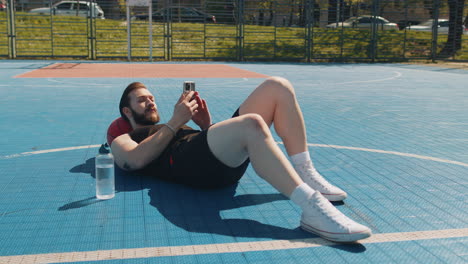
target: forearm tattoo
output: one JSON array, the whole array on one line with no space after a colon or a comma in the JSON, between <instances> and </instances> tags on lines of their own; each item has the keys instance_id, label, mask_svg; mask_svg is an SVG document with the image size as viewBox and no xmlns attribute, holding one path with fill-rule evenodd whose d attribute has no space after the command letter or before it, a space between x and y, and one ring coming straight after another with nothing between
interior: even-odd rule
<instances>
[{"instance_id":1,"label":"forearm tattoo","mask_svg":"<svg viewBox=\"0 0 468 264\"><path fill-rule=\"evenodd\" d=\"M127 170L131 170L132 169L130 165L128 163L124 163L123 166L124 169Z\"/></svg>"}]
</instances>

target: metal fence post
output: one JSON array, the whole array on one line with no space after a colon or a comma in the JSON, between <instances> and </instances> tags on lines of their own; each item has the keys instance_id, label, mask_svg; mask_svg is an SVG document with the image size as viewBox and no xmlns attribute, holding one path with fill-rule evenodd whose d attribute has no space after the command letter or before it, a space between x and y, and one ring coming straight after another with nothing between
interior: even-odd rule
<instances>
[{"instance_id":1,"label":"metal fence post","mask_svg":"<svg viewBox=\"0 0 468 264\"><path fill-rule=\"evenodd\" d=\"M165 24L165 42L166 46L165 53L166 53L165 60L170 61L172 60L172 24L170 20L170 18Z\"/></svg>"},{"instance_id":2,"label":"metal fence post","mask_svg":"<svg viewBox=\"0 0 468 264\"><path fill-rule=\"evenodd\" d=\"M307 62L311 62L311 58L312 56L311 52L313 45L313 34L312 29L314 25L313 24L315 19L314 14L315 8L315 0L303 0L305 1L304 6L305 19L306 35L306 60Z\"/></svg>"},{"instance_id":3,"label":"metal fence post","mask_svg":"<svg viewBox=\"0 0 468 264\"><path fill-rule=\"evenodd\" d=\"M405 27L404 32L403 47L402 58L406 58L407 44L407 31ZM405 9L404 18L406 20L408 20L408 4L409 6L408 0L404 0L404 5ZM406 25L405 26L406 28Z\"/></svg>"},{"instance_id":4,"label":"metal fence post","mask_svg":"<svg viewBox=\"0 0 468 264\"><path fill-rule=\"evenodd\" d=\"M149 23L148 27L149 33L149 59L151 63L153 60L153 24L152 17L153 10L152 1L147 1L149 2L148 11Z\"/></svg>"},{"instance_id":5,"label":"metal fence post","mask_svg":"<svg viewBox=\"0 0 468 264\"><path fill-rule=\"evenodd\" d=\"M95 12L94 14L95 10L96 9L92 8L90 10L90 15L88 18L88 55L89 59L95 60L96 58L96 23L95 18L96 20ZM97 3L95 2L97 1L93 0L92 3Z\"/></svg>"},{"instance_id":6,"label":"metal fence post","mask_svg":"<svg viewBox=\"0 0 468 264\"><path fill-rule=\"evenodd\" d=\"M434 0L434 10L432 28L432 35L431 52L431 56L430 56L432 61L435 62L437 55L438 26L439 10L440 6L440 0Z\"/></svg>"},{"instance_id":7,"label":"metal fence post","mask_svg":"<svg viewBox=\"0 0 468 264\"><path fill-rule=\"evenodd\" d=\"M375 18L378 14L379 0L373 0L372 11L371 30L370 56L371 62L375 62L377 55L377 29L378 25L376 24L376 20Z\"/></svg>"},{"instance_id":8,"label":"metal fence post","mask_svg":"<svg viewBox=\"0 0 468 264\"><path fill-rule=\"evenodd\" d=\"M168 8L167 10L166 8L164 15L163 13L164 31L164 60L169 61L173 60L172 59L172 15ZM165 0L164 3L164 7L169 7L173 5L173 4L172 0Z\"/></svg>"},{"instance_id":9,"label":"metal fence post","mask_svg":"<svg viewBox=\"0 0 468 264\"><path fill-rule=\"evenodd\" d=\"M131 61L131 50L132 52L131 43L131 26L130 11L130 7L128 1L128 0L126 2L126 10L127 28L127 57L128 61Z\"/></svg>"},{"instance_id":10,"label":"metal fence post","mask_svg":"<svg viewBox=\"0 0 468 264\"><path fill-rule=\"evenodd\" d=\"M237 0L237 11L236 13L238 17L237 22L237 50L238 48L237 56L237 60L239 61L243 61L244 59L244 7L244 0Z\"/></svg>"},{"instance_id":11,"label":"metal fence post","mask_svg":"<svg viewBox=\"0 0 468 264\"><path fill-rule=\"evenodd\" d=\"M273 37L273 53L272 58L274 58L274 60L277 56L277 43L278 45L277 38L277 28L276 19L273 19L271 26L272 26L274 30ZM277 1L273 1L273 10L277 10Z\"/></svg>"},{"instance_id":12,"label":"metal fence post","mask_svg":"<svg viewBox=\"0 0 468 264\"><path fill-rule=\"evenodd\" d=\"M8 0L7 7L7 13L8 33L7 31L8 37L8 42L9 58L12 59L16 58L16 34L15 15L14 0Z\"/></svg>"},{"instance_id":13,"label":"metal fence post","mask_svg":"<svg viewBox=\"0 0 468 264\"><path fill-rule=\"evenodd\" d=\"M50 30L51 50L51 56L53 57L55 56L54 49L55 45L54 40L55 40L54 35L54 22L55 16L52 15L56 15L55 14L53 10L54 9L50 9L50 14L49 12L50 20ZM52 0L49 0L49 6L52 6L53 2Z\"/></svg>"}]
</instances>

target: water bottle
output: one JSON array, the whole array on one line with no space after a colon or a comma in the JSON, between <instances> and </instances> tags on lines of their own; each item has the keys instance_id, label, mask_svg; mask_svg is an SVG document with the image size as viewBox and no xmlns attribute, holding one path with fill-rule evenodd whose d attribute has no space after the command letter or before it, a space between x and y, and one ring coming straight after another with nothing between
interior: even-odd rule
<instances>
[{"instance_id":1,"label":"water bottle","mask_svg":"<svg viewBox=\"0 0 468 264\"><path fill-rule=\"evenodd\" d=\"M115 183L114 164L114 160L113 156L110 152L110 146L106 143L101 145L98 155L96 157L95 162L96 190L96 198L101 200L110 199L115 196Z\"/></svg>"}]
</instances>

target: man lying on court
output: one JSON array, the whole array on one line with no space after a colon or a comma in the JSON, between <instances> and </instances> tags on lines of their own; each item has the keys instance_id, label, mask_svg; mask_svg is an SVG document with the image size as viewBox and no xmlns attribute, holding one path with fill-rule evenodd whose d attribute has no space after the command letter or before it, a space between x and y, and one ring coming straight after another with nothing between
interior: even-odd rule
<instances>
[{"instance_id":1,"label":"man lying on court","mask_svg":"<svg viewBox=\"0 0 468 264\"><path fill-rule=\"evenodd\" d=\"M129 171L138 170L142 173L173 182L200 188L218 188L236 183L243 175L250 162L256 173L279 191L288 197L303 210L300 225L303 229L329 240L341 242L351 242L366 238L372 234L370 229L350 219L333 206L329 201L341 201L348 195L342 190L326 181L313 166L306 144L306 133L303 117L292 85L288 80L273 76L260 84L241 105L231 118L212 125L210 114L205 100L196 92L182 93L175 105L172 117L166 124L157 124L160 119L154 97L144 84L138 82L132 83L124 90L119 106L121 117L115 120L108 129L108 140L118 166ZM269 128L272 124L283 141L292 164L277 145L272 136ZM202 129L195 130L185 125L190 119Z\"/></svg>"}]
</instances>

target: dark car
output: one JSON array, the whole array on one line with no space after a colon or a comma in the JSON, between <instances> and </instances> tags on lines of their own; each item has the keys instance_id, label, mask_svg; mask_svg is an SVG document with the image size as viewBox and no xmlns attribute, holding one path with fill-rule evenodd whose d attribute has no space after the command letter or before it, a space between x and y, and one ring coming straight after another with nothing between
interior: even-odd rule
<instances>
[{"instance_id":1,"label":"dark car","mask_svg":"<svg viewBox=\"0 0 468 264\"><path fill-rule=\"evenodd\" d=\"M402 30L407 27L412 25L416 25L420 24L420 21L414 20L401 20L397 22L399 29Z\"/></svg>"},{"instance_id":2,"label":"dark car","mask_svg":"<svg viewBox=\"0 0 468 264\"><path fill-rule=\"evenodd\" d=\"M152 17L152 21L163 22L169 21L174 22L200 22L202 23L207 22L212 23L216 23L216 19L214 15L207 14L194 8L186 7L170 7L168 8L164 8L157 11L153 12ZM142 14L138 15L132 16L132 20L148 20L149 18L148 14Z\"/></svg>"}]
</instances>

